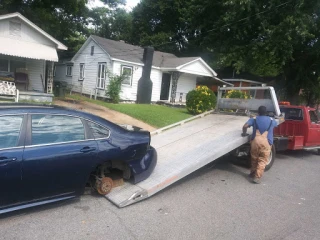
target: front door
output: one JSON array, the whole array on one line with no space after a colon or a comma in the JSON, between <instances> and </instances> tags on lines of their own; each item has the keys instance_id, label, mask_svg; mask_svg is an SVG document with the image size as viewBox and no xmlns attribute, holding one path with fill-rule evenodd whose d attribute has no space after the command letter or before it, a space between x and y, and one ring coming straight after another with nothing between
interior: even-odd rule
<instances>
[{"instance_id":1,"label":"front door","mask_svg":"<svg viewBox=\"0 0 320 240\"><path fill-rule=\"evenodd\" d=\"M320 146L320 124L319 119L315 111L309 111L310 121L311 121L309 131L307 144L305 145L310 146Z\"/></svg>"},{"instance_id":2,"label":"front door","mask_svg":"<svg viewBox=\"0 0 320 240\"><path fill-rule=\"evenodd\" d=\"M20 115L16 116L12 115L10 116L0 116L0 212L3 207L12 205L19 202L20 198L23 194L21 186L21 167L23 152L23 134L21 134L21 130L23 125L24 120L24 116Z\"/></svg>"},{"instance_id":3,"label":"front door","mask_svg":"<svg viewBox=\"0 0 320 240\"><path fill-rule=\"evenodd\" d=\"M28 140L29 146L25 146L24 158L22 172L24 186L29 189L25 200L37 200L49 197L55 197L59 196L64 197L73 196L82 192L79 191L83 190L92 166L93 161L97 154L97 143L92 139L87 139L85 128L82 119L75 117L63 115L53 115L35 114L30 117L31 126L30 139Z\"/></svg>"},{"instance_id":4,"label":"front door","mask_svg":"<svg viewBox=\"0 0 320 240\"><path fill-rule=\"evenodd\" d=\"M169 100L170 83L171 79L171 74L165 73L163 73L161 87L160 100Z\"/></svg>"}]
</instances>

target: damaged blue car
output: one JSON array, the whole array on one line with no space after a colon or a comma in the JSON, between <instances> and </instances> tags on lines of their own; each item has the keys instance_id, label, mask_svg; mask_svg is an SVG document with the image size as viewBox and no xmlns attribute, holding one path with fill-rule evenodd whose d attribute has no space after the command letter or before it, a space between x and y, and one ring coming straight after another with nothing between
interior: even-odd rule
<instances>
[{"instance_id":1,"label":"damaged blue car","mask_svg":"<svg viewBox=\"0 0 320 240\"><path fill-rule=\"evenodd\" d=\"M1 104L0 110L0 213L2 213L76 197L83 193L86 186L90 186L100 194L105 195L111 191L116 181L125 180L137 183L149 177L155 167L157 160L156 150L150 146L150 132L134 128L130 130L94 115L87 113L56 106L12 104Z\"/></svg>"}]
</instances>

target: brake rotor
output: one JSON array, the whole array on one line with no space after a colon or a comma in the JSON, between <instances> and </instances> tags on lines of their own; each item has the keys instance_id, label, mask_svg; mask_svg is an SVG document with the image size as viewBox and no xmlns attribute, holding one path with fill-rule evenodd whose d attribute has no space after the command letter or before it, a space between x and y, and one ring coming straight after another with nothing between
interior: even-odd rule
<instances>
[{"instance_id":1,"label":"brake rotor","mask_svg":"<svg viewBox=\"0 0 320 240\"><path fill-rule=\"evenodd\" d=\"M112 190L113 186L113 180L111 178L107 177L103 177L102 179L97 181L96 188L99 194L101 195L105 195L107 194Z\"/></svg>"}]
</instances>

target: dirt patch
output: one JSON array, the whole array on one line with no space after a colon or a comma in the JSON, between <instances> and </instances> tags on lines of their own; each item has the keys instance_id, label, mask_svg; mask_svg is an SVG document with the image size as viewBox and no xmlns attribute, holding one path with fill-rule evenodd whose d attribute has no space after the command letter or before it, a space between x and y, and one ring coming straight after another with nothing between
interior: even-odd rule
<instances>
[{"instance_id":1,"label":"dirt patch","mask_svg":"<svg viewBox=\"0 0 320 240\"><path fill-rule=\"evenodd\" d=\"M136 126L141 128L145 130L152 131L156 130L157 129L141 121L131 117L125 114L117 112L108 108L91 103L83 101L76 101L71 99L67 99L65 100L55 100L54 103L56 105L65 107L82 111L94 114L117 124L124 124Z\"/></svg>"}]
</instances>

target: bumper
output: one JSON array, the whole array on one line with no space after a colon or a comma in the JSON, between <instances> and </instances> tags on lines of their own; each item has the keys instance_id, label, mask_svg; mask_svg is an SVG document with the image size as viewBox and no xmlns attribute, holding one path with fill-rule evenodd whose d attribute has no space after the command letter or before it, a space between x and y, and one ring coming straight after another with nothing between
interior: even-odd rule
<instances>
[{"instance_id":1,"label":"bumper","mask_svg":"<svg viewBox=\"0 0 320 240\"><path fill-rule=\"evenodd\" d=\"M156 150L152 147L150 145L150 148L146 154L142 159L135 160L130 162L129 165L131 169L133 184L135 184L144 180L150 176L156 165L157 161L157 154Z\"/></svg>"}]
</instances>

